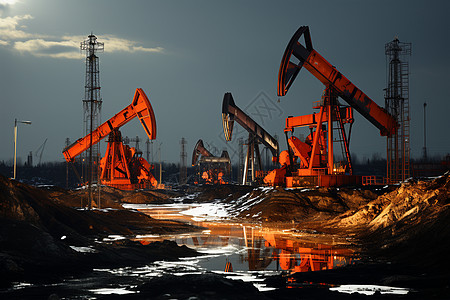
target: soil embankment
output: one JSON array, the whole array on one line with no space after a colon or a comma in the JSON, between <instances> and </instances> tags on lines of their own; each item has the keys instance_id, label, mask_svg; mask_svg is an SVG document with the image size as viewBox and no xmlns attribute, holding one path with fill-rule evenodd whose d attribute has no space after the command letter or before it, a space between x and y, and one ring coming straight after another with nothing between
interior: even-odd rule
<instances>
[{"instance_id":1,"label":"soil embankment","mask_svg":"<svg viewBox=\"0 0 450 300\"><path fill-rule=\"evenodd\" d=\"M143 233L154 233L159 234L190 231L198 229L176 221L157 220L136 211L122 209L120 203L149 203L160 204L173 202L175 197L185 197L183 202L222 202L229 210L233 219L272 225L289 223L297 230L305 230L348 237L362 249L360 263L339 269L316 272L296 273L291 276L292 287L302 287L298 289L286 289L286 278L276 277L269 279L278 290L263 294L251 288L249 284L234 283L219 276L207 274L182 278L170 277L150 280L148 285L140 287L140 293L134 296L151 295L156 287L161 298L174 287L170 282L177 282L181 286L173 295L184 297L204 295L214 297L241 299L256 297L260 298L289 299L301 297L308 299L335 297L336 293L322 287L347 283L391 285L411 288L408 298L428 298L445 299L450 293L450 264L445 254L450 245L450 196L450 173L430 181L409 181L397 186L379 188L303 189L293 190L278 188L257 188L227 185L216 187L211 186L197 187L184 191L146 191L126 192L108 188L102 190L101 203L95 202L94 207L109 207L105 209L78 209L86 198L85 191L68 191L56 188L38 189L0 176L0 278L4 288L13 281L46 279L50 281L61 275L89 271L97 267L110 267L143 265L156 260L167 259L197 255L194 251L171 242L157 242L145 246L127 239L111 241L104 239L114 235L132 236ZM228 298L223 291L228 286L233 291ZM219 290L214 290L214 284L222 285ZM198 286L189 283L199 280Z\"/></svg>"},{"instance_id":2,"label":"soil embankment","mask_svg":"<svg viewBox=\"0 0 450 300\"><path fill-rule=\"evenodd\" d=\"M243 197L229 201L240 208L238 216L243 219L250 217L262 222L277 223L291 223L295 224L299 227L309 226L308 222L318 221L323 222L365 204L369 201L376 199L383 191L372 189L359 190L351 189L334 189L324 188L308 189L258 188L253 190Z\"/></svg>"},{"instance_id":3,"label":"soil embankment","mask_svg":"<svg viewBox=\"0 0 450 300\"><path fill-rule=\"evenodd\" d=\"M10 282L28 279L32 280L56 277L65 274L92 270L92 268L106 266L110 267L140 265L160 259L175 259L182 256L192 256L196 252L186 247L179 247L173 242L154 243L146 246L125 239L108 242L102 240L111 235L131 236L142 233L164 233L183 232L195 230L192 226L179 222L156 220L144 214L134 211L113 208L88 210L71 207L74 202L79 202L81 197L78 192L55 190L41 190L0 176L0 281L3 286L8 286ZM109 207L119 207L113 196L101 198L106 200Z\"/></svg>"},{"instance_id":4,"label":"soil embankment","mask_svg":"<svg viewBox=\"0 0 450 300\"><path fill-rule=\"evenodd\" d=\"M290 222L299 230L309 229L321 233L352 237L352 241L362 249L360 263L340 269L309 273L297 273L292 276L294 282L307 282L319 284L337 285L350 282L364 284L392 285L411 288L413 292L407 296L419 299L450 299L450 261L446 258L450 243L450 172L434 180L422 181L411 180L400 185L378 189L315 189L293 190L277 189L273 190L255 189L243 199L232 200L243 206L239 214L242 219L255 218L273 225L279 222ZM301 294L307 298L322 295L313 290L304 289ZM285 298L299 295L291 291L285 290Z\"/></svg>"},{"instance_id":5,"label":"soil embankment","mask_svg":"<svg viewBox=\"0 0 450 300\"><path fill-rule=\"evenodd\" d=\"M446 272L450 275L450 262L445 257L450 245L450 173L430 181L410 181L403 183L391 192L384 193L375 199L361 206L349 210L324 224L324 230L341 231L356 234L366 249L371 255L387 261L401 263L412 267L423 268L433 272Z\"/></svg>"}]
</instances>

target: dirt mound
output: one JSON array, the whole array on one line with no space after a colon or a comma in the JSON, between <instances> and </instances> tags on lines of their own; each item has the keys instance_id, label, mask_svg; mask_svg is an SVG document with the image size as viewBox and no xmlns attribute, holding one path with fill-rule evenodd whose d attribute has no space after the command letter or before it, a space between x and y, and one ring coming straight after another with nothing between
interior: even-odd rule
<instances>
[{"instance_id":1,"label":"dirt mound","mask_svg":"<svg viewBox=\"0 0 450 300\"><path fill-rule=\"evenodd\" d=\"M324 188L291 190L287 189L255 188L242 196L228 201L234 208L234 216L252 222L262 222L291 223L300 230L311 229L320 232L354 237L359 242L365 254L394 262L421 267L432 268L448 273L450 263L445 259L447 250L450 246L450 227L447 222L450 218L450 172L443 176L430 181L408 181L400 185L376 189L328 189Z\"/></svg>"},{"instance_id":2,"label":"dirt mound","mask_svg":"<svg viewBox=\"0 0 450 300\"><path fill-rule=\"evenodd\" d=\"M120 199L120 202L124 203L147 204L162 204L173 203L169 199L173 197L179 195L173 193L169 194L156 191L132 191L134 192L129 192L124 195L124 197Z\"/></svg>"},{"instance_id":3,"label":"dirt mound","mask_svg":"<svg viewBox=\"0 0 450 300\"><path fill-rule=\"evenodd\" d=\"M450 227L448 223L450 219L450 172L443 176L430 182L410 182L402 185L398 190L387 194L379 200L385 203L384 208L377 214L372 215L367 224L367 229L362 235L363 240L367 247L375 254L397 262L418 267L423 267L434 272L442 272L449 275L450 263L446 258L450 244ZM448 280L446 284L450 284Z\"/></svg>"},{"instance_id":4,"label":"dirt mound","mask_svg":"<svg viewBox=\"0 0 450 300\"><path fill-rule=\"evenodd\" d=\"M294 222L299 226L315 220L327 220L337 216L352 208L355 208L377 197L377 194L369 190L359 190L341 189L341 190L322 188L314 189L294 189L272 188L255 188L240 197L228 200L229 203L234 205L237 212L237 217L253 221L280 222Z\"/></svg>"},{"instance_id":5,"label":"dirt mound","mask_svg":"<svg viewBox=\"0 0 450 300\"><path fill-rule=\"evenodd\" d=\"M140 204L151 203L156 204L173 203L169 199L180 195L181 194L175 191L155 190L124 191L106 186L101 186L100 195L98 193L94 193L94 202L91 207L98 208L115 208L120 209L122 208L121 203L131 203ZM47 189L51 198L59 203L63 203L71 207L87 207L88 194L86 189L68 190L56 187L49 187Z\"/></svg>"},{"instance_id":6,"label":"dirt mound","mask_svg":"<svg viewBox=\"0 0 450 300\"><path fill-rule=\"evenodd\" d=\"M46 188L42 190L48 190L48 196L54 201L60 204L66 205L70 207L79 208L84 208L88 206L88 193L86 189L68 190L61 188L52 186ZM121 191L116 189L110 188L102 188L100 194L100 202L97 193L94 193L94 201L92 204L92 208L112 208L121 209L120 200L124 197Z\"/></svg>"},{"instance_id":7,"label":"dirt mound","mask_svg":"<svg viewBox=\"0 0 450 300\"><path fill-rule=\"evenodd\" d=\"M3 285L19 278L45 273L49 276L63 272L73 272L91 268L101 262L115 264L119 263L128 264L136 260L143 264L152 261L148 251L149 247L141 245L120 245L116 243L109 245L95 243L94 240L110 235L134 235L138 233L155 233L184 232L194 230L192 226L178 222L156 220L144 214L134 211L113 209L93 210L82 210L69 207L58 197L70 197L71 191L66 195L60 191L48 191L32 187L0 176L0 278ZM84 249L88 249L91 254L81 253L77 250L80 246ZM103 259L92 259L97 255Z\"/></svg>"},{"instance_id":8,"label":"dirt mound","mask_svg":"<svg viewBox=\"0 0 450 300\"><path fill-rule=\"evenodd\" d=\"M24 221L40 228L45 229L61 236L68 231L74 231L82 235L96 235L119 234L127 235L143 231L148 232L161 233L156 229L164 226L169 230L172 224L177 231L180 227L188 228L188 226L175 222L169 222L156 220L142 213L120 209L95 209L90 211L82 209L74 209L65 204L75 201L66 199L73 197L77 200L80 193L67 191L67 195L60 191L57 192L53 191L49 192L0 177L0 217L20 221ZM120 192L116 192L115 198L121 199L119 195Z\"/></svg>"},{"instance_id":9,"label":"dirt mound","mask_svg":"<svg viewBox=\"0 0 450 300\"><path fill-rule=\"evenodd\" d=\"M150 279L149 282L140 287L135 299L149 298L156 299L245 299L269 299L260 292L250 283L237 280L228 279L216 274L210 273L204 274L196 274L180 276L168 275L159 278L157 277Z\"/></svg>"},{"instance_id":10,"label":"dirt mound","mask_svg":"<svg viewBox=\"0 0 450 300\"><path fill-rule=\"evenodd\" d=\"M234 185L225 184L223 185L204 185L196 188L195 191L199 195L192 199L191 198L192 202L200 203L205 202L211 202L218 199L222 199L225 201L230 201L231 199L235 199L241 197L255 188L250 186ZM186 201L183 202L187 203Z\"/></svg>"},{"instance_id":11,"label":"dirt mound","mask_svg":"<svg viewBox=\"0 0 450 300\"><path fill-rule=\"evenodd\" d=\"M449 275L450 263L445 258L447 254L447 250L450 246L450 228L448 224L450 217L450 172L431 181L412 181L404 182L394 190L386 193L367 203L355 209L351 209L344 213L322 224L322 231L343 234L351 234L360 239L362 245L368 255L407 266L413 266L420 269Z\"/></svg>"},{"instance_id":12,"label":"dirt mound","mask_svg":"<svg viewBox=\"0 0 450 300\"><path fill-rule=\"evenodd\" d=\"M364 205L355 209L349 211L337 218L333 225L346 228L353 227L362 227L366 230L374 231L380 229L390 227L395 230L396 224L407 223L423 223L430 214L436 214L449 204L450 175L447 174L430 182L422 181L411 181L403 183L396 189L391 192L387 193Z\"/></svg>"}]
</instances>

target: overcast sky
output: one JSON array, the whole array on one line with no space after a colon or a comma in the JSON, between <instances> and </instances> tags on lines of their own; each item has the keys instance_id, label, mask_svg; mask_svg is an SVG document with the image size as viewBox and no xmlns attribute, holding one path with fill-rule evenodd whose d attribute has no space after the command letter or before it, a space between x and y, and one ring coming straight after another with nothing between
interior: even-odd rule
<instances>
[{"instance_id":1,"label":"overcast sky","mask_svg":"<svg viewBox=\"0 0 450 300\"><path fill-rule=\"evenodd\" d=\"M195 144L200 137L211 150L221 152L224 148L221 118L221 106L224 93L231 92L237 105L245 110L270 133L282 137L281 148L286 149L283 131L286 116L312 114L312 102L320 99L324 86L303 68L287 95L279 99L276 94L278 68L287 43L299 26L308 24L315 49L380 106L384 106L384 89L386 85L386 65L384 46L396 36L403 42L411 42L410 72L411 148L413 157L421 157L423 144L423 102L427 102L427 144L430 155L450 153L450 117L449 77L450 57L450 1L354 1L218 1L58 0L0 0L0 94L2 107L0 113L0 160L11 161L13 156L13 135L14 119L33 121L31 125L19 124L18 156L24 161L31 150L34 154L47 138L42 161L63 161L62 151L66 137L73 141L83 136L83 108L85 65L85 55L79 51L80 44L92 31L104 45L104 53L99 53L101 94L103 100L102 121L105 121L129 104L137 87L143 88L149 98L155 112L157 123L157 139L154 143L161 146L161 160L179 163L181 137L187 138L188 164ZM352 132L351 149L359 158L370 157L376 152L385 157L386 142L377 129L358 114ZM122 136L145 138L145 133L138 121L134 120L122 128ZM158 146L154 146L154 158L158 157ZM106 142L101 142L102 153L106 148ZM228 151L235 151L235 145L231 144ZM244 132L237 132L235 137L244 136Z\"/></svg>"}]
</instances>

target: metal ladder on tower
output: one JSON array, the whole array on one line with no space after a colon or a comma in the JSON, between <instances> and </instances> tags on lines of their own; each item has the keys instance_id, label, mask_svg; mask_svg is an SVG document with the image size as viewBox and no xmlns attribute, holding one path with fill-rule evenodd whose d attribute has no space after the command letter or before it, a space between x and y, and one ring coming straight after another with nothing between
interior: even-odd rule
<instances>
[{"instance_id":1,"label":"metal ladder on tower","mask_svg":"<svg viewBox=\"0 0 450 300\"><path fill-rule=\"evenodd\" d=\"M410 127L409 104L409 64L406 62L401 62L401 90L403 98L403 131L404 155L403 159L404 163L403 181L410 177Z\"/></svg>"}]
</instances>

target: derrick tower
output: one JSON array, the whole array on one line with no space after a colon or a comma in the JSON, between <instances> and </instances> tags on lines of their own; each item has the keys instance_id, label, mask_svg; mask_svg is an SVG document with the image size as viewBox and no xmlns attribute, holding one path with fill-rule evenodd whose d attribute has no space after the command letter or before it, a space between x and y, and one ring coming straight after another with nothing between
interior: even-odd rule
<instances>
[{"instance_id":1,"label":"derrick tower","mask_svg":"<svg viewBox=\"0 0 450 300\"><path fill-rule=\"evenodd\" d=\"M86 40L82 41L80 45L81 51L86 51L85 94L83 100L84 115L83 120L84 132L85 136L91 133L94 129L98 127L100 123L100 116L102 101L100 94L99 64L99 60L96 53L104 51L104 43L98 42L96 36L91 33ZM85 152L82 157L83 167L83 180L88 183L89 193L88 205L91 209L92 199L92 190L91 185L98 181L98 173L100 157L100 143L92 144L92 138L91 141L89 151Z\"/></svg>"},{"instance_id":2,"label":"derrick tower","mask_svg":"<svg viewBox=\"0 0 450 300\"><path fill-rule=\"evenodd\" d=\"M409 57L411 54L411 43L400 42L396 36L393 41L385 44L386 65L387 73L387 80L385 92L385 108L397 121L399 126L395 133L387 138L387 175L389 183L395 183L406 180L410 175L410 125L409 102Z\"/></svg>"}]
</instances>

